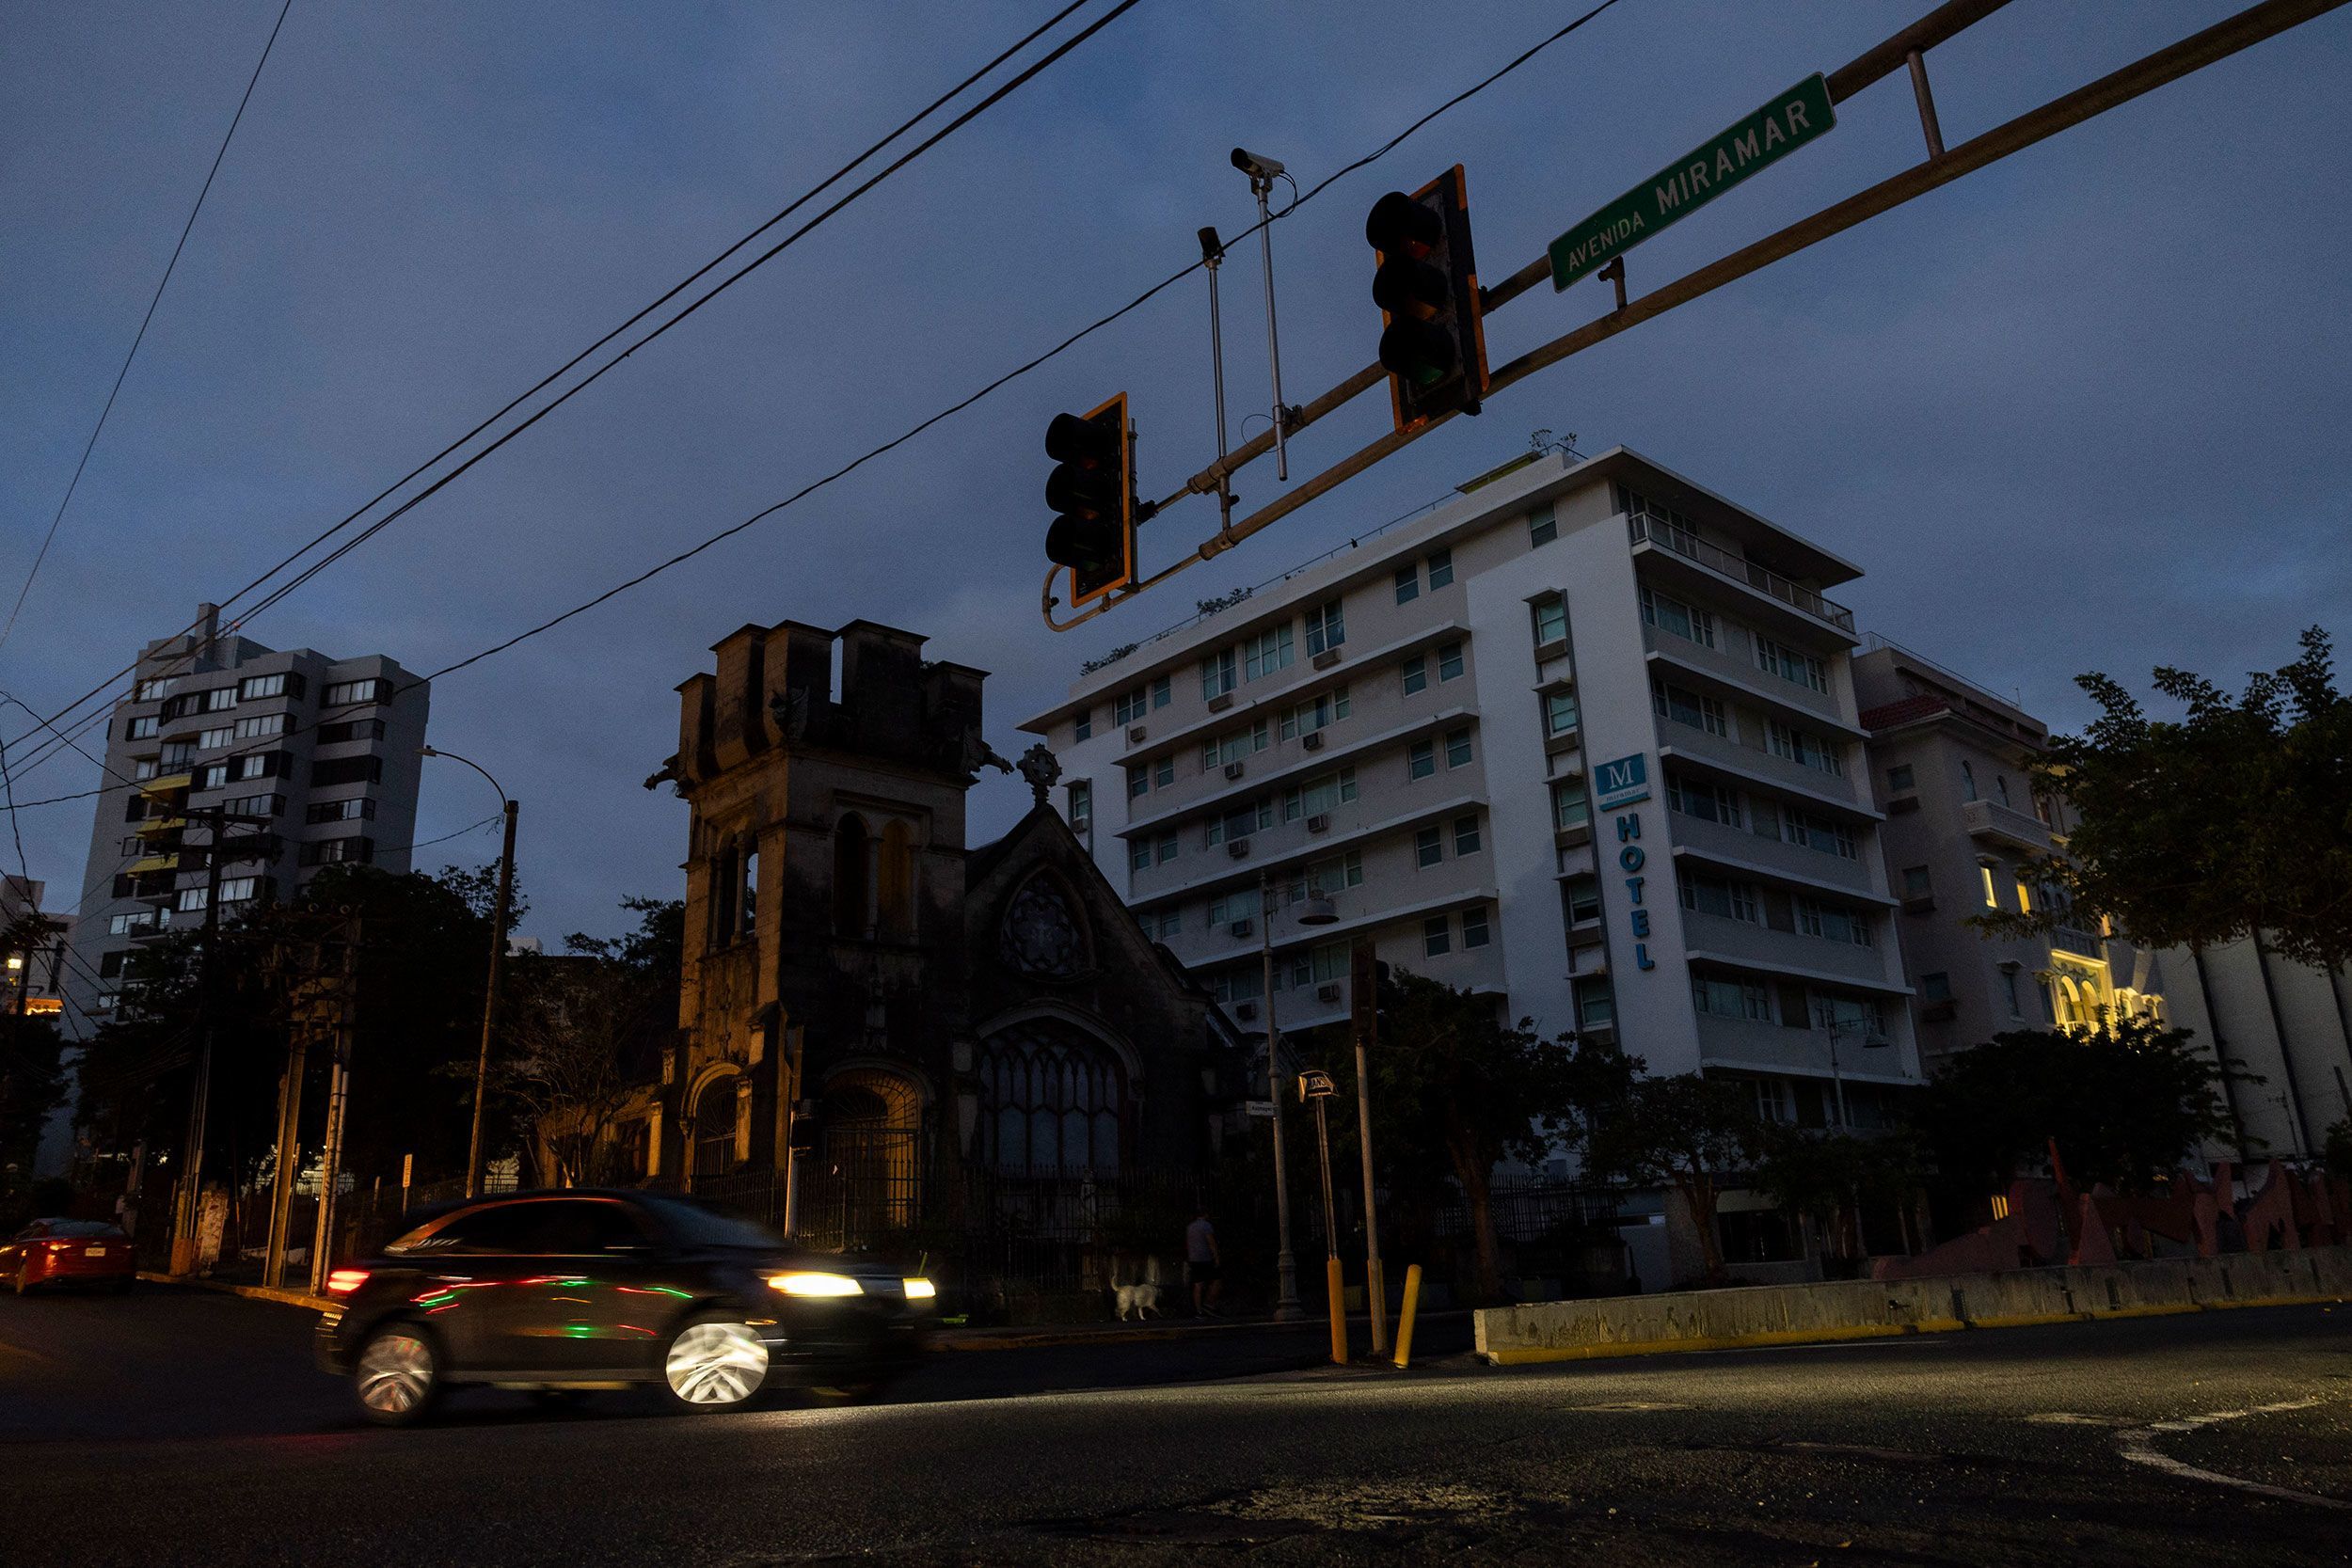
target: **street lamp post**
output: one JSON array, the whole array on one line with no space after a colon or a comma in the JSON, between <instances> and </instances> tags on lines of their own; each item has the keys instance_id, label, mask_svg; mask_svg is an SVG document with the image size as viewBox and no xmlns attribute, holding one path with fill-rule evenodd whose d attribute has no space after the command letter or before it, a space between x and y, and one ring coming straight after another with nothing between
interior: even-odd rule
<instances>
[{"instance_id":1,"label":"street lamp post","mask_svg":"<svg viewBox=\"0 0 2352 1568\"><path fill-rule=\"evenodd\" d=\"M1263 1000L1265 1010L1268 1086L1273 1105L1273 1142L1278 1229L1278 1295L1273 1316L1277 1322L1293 1322L1304 1317L1296 1288L1295 1259L1292 1245L1284 1136L1284 1085L1280 1058L1280 1037L1276 1020L1271 937L1276 904L1268 873L1260 873ZM1309 897L1298 918L1302 927L1332 924L1337 917L1328 900L1317 894Z\"/></svg>"},{"instance_id":2,"label":"street lamp post","mask_svg":"<svg viewBox=\"0 0 2352 1568\"><path fill-rule=\"evenodd\" d=\"M492 923L491 943L483 1022L477 1062L467 1170L467 1196L478 1196L482 1189L487 1068L494 1023L500 1003L508 916L511 904L512 882L518 804L485 768L467 758L428 746L421 749L421 755L459 761L481 774L499 794L502 803L503 835Z\"/></svg>"}]
</instances>

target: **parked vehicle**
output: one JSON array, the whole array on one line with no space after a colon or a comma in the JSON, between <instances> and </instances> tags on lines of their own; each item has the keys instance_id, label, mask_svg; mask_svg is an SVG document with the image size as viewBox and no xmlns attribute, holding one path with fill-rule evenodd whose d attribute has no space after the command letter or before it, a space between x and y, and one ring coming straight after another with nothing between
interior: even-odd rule
<instances>
[{"instance_id":1,"label":"parked vehicle","mask_svg":"<svg viewBox=\"0 0 2352 1568\"><path fill-rule=\"evenodd\" d=\"M57 1218L37 1219L0 1246L0 1277L10 1281L19 1296L42 1285L89 1285L119 1293L131 1290L135 1278L135 1261L131 1239L120 1227L109 1222Z\"/></svg>"},{"instance_id":2,"label":"parked vehicle","mask_svg":"<svg viewBox=\"0 0 2352 1568\"><path fill-rule=\"evenodd\" d=\"M681 1411L715 1411L741 1406L767 1386L813 1386L843 1399L870 1394L918 1359L933 1291L929 1281L834 1256L807 1253L759 1227L675 1196L569 1189L470 1201L422 1222L372 1257L332 1270L326 1287L335 1305L321 1317L314 1342L322 1370L351 1377L363 1414L381 1424L416 1421L453 1385L495 1385L562 1398L582 1390L651 1383Z\"/></svg>"}]
</instances>

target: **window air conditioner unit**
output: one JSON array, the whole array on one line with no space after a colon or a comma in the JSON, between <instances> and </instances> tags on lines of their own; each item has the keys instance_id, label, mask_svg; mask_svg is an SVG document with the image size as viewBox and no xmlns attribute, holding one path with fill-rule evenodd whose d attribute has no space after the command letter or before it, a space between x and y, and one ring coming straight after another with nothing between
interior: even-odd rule
<instances>
[{"instance_id":1,"label":"window air conditioner unit","mask_svg":"<svg viewBox=\"0 0 2352 1568\"><path fill-rule=\"evenodd\" d=\"M1127 742L1132 745L1142 743L1147 737L1147 731L1144 725L1131 725L1126 732Z\"/></svg>"},{"instance_id":2,"label":"window air conditioner unit","mask_svg":"<svg viewBox=\"0 0 2352 1568\"><path fill-rule=\"evenodd\" d=\"M1224 778L1229 781L1237 781L1244 777L1245 767L1243 763L1236 761L1225 765L1223 771Z\"/></svg>"},{"instance_id":3,"label":"window air conditioner unit","mask_svg":"<svg viewBox=\"0 0 2352 1568\"><path fill-rule=\"evenodd\" d=\"M1222 711L1232 706L1233 700L1232 694L1229 691L1220 693L1208 699L1206 705L1211 712Z\"/></svg>"},{"instance_id":4,"label":"window air conditioner unit","mask_svg":"<svg viewBox=\"0 0 2352 1568\"><path fill-rule=\"evenodd\" d=\"M1331 647L1315 654L1312 658L1312 668L1319 670L1327 669L1339 663L1343 656L1339 648Z\"/></svg>"},{"instance_id":5,"label":"window air conditioner unit","mask_svg":"<svg viewBox=\"0 0 2352 1568\"><path fill-rule=\"evenodd\" d=\"M1236 859L1248 857L1249 850L1249 844L1247 839L1231 841L1227 847L1230 857Z\"/></svg>"},{"instance_id":6,"label":"window air conditioner unit","mask_svg":"<svg viewBox=\"0 0 2352 1568\"><path fill-rule=\"evenodd\" d=\"M1236 938L1247 938L1254 933L1254 925L1252 920L1245 918L1232 922L1229 927L1230 935Z\"/></svg>"},{"instance_id":7,"label":"window air conditioner unit","mask_svg":"<svg viewBox=\"0 0 2352 1568\"><path fill-rule=\"evenodd\" d=\"M1257 1009L1255 1002L1244 1001L1236 1004L1233 1010L1236 1018L1243 1021L1255 1019Z\"/></svg>"},{"instance_id":8,"label":"window air conditioner unit","mask_svg":"<svg viewBox=\"0 0 2352 1568\"><path fill-rule=\"evenodd\" d=\"M1307 829L1311 833L1321 833L1327 832L1330 826L1328 814L1314 814L1307 817Z\"/></svg>"},{"instance_id":9,"label":"window air conditioner unit","mask_svg":"<svg viewBox=\"0 0 2352 1568\"><path fill-rule=\"evenodd\" d=\"M1334 982L1319 986L1316 994L1319 1002L1327 1004L1337 1004L1341 999L1341 987Z\"/></svg>"},{"instance_id":10,"label":"window air conditioner unit","mask_svg":"<svg viewBox=\"0 0 2352 1568\"><path fill-rule=\"evenodd\" d=\"M1306 734L1302 738L1302 745L1305 750L1311 751L1321 750L1323 743L1323 738L1318 730Z\"/></svg>"}]
</instances>

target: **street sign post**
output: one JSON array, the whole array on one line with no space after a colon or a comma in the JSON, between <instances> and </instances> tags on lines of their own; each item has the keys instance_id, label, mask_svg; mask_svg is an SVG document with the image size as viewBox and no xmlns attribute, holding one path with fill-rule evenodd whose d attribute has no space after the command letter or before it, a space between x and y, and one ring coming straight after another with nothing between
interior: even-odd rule
<instances>
[{"instance_id":1,"label":"street sign post","mask_svg":"<svg viewBox=\"0 0 2352 1568\"><path fill-rule=\"evenodd\" d=\"M1561 290L1609 263L1612 260L1834 126L1835 115L1824 76L1815 73L1568 230L1549 245L1549 255L1555 290Z\"/></svg>"}]
</instances>

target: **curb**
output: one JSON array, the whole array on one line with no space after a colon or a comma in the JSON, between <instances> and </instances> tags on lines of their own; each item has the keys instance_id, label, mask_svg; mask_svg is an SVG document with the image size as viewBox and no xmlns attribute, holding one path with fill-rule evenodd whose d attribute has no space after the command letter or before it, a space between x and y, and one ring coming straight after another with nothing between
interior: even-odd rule
<instances>
[{"instance_id":1,"label":"curb","mask_svg":"<svg viewBox=\"0 0 2352 1568\"><path fill-rule=\"evenodd\" d=\"M1144 1342L1162 1342L1198 1337L1205 1338L1237 1331L1284 1331L1327 1333L1328 1320L1321 1315L1311 1315L1290 1323L1253 1319L1203 1323L1189 1320L1171 1321L1163 1326L1142 1326L1125 1329L1104 1326L1085 1326L964 1330L938 1329L930 1337L932 1348L945 1352L972 1352L1096 1344L1110 1346ZM1444 1312L1418 1314L1421 1323L1468 1314L1469 1308L1451 1308ZM1347 1321L1354 1325L1367 1323L1365 1315L1354 1314Z\"/></svg>"},{"instance_id":2,"label":"curb","mask_svg":"<svg viewBox=\"0 0 2352 1568\"><path fill-rule=\"evenodd\" d=\"M1514 1348L1478 1354L1481 1359L1496 1367L1813 1343L1831 1343L1948 1333L1973 1329L1996 1329L2213 1312L2273 1307L2344 1305L2347 1298L2330 1293L2252 1298L2238 1301L2138 1306L2099 1312L2039 1313L1978 1318L1925 1320L1910 1324L1877 1324L1764 1331L1747 1334L1591 1344L1572 1347Z\"/></svg>"},{"instance_id":3,"label":"curb","mask_svg":"<svg viewBox=\"0 0 2352 1568\"><path fill-rule=\"evenodd\" d=\"M237 1284L200 1277L141 1270L136 1277L149 1282L192 1288L303 1307L322 1313L333 1305L327 1298L298 1290Z\"/></svg>"}]
</instances>

